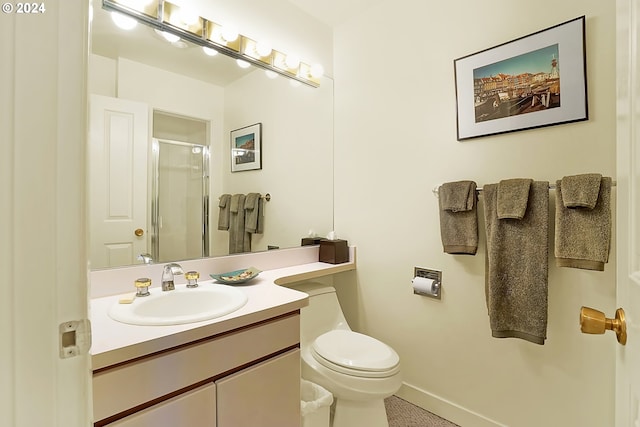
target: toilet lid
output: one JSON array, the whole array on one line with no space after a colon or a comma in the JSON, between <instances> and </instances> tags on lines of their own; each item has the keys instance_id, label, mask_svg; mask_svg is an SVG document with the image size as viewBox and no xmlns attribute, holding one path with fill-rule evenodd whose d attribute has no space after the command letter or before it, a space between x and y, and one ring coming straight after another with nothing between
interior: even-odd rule
<instances>
[{"instance_id":1,"label":"toilet lid","mask_svg":"<svg viewBox=\"0 0 640 427\"><path fill-rule=\"evenodd\" d=\"M392 348L380 341L372 337L348 330L333 330L319 336L314 342L312 347L315 353L327 360L337 365L351 369L376 372L383 371L387 371L395 367L399 364L399 356Z\"/></svg>"}]
</instances>

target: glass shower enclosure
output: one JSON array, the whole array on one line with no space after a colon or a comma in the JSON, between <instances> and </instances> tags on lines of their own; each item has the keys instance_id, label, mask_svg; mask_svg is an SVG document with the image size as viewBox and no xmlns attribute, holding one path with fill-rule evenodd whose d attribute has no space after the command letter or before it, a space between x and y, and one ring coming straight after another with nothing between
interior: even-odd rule
<instances>
[{"instance_id":1,"label":"glass shower enclosure","mask_svg":"<svg viewBox=\"0 0 640 427\"><path fill-rule=\"evenodd\" d=\"M164 262L204 257L209 255L209 214L208 210L209 188L209 150L207 146L188 142L154 138L152 142L151 217L151 246L152 256L155 262Z\"/></svg>"}]
</instances>

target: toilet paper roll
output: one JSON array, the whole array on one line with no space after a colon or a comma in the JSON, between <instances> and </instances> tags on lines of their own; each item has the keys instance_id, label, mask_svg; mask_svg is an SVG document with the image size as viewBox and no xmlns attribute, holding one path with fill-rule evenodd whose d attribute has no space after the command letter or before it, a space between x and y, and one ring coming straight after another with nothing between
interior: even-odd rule
<instances>
[{"instance_id":1,"label":"toilet paper roll","mask_svg":"<svg viewBox=\"0 0 640 427\"><path fill-rule=\"evenodd\" d=\"M437 281L432 279L421 277L414 277L412 281L413 289L419 293L428 295L437 296L439 291L439 285Z\"/></svg>"}]
</instances>

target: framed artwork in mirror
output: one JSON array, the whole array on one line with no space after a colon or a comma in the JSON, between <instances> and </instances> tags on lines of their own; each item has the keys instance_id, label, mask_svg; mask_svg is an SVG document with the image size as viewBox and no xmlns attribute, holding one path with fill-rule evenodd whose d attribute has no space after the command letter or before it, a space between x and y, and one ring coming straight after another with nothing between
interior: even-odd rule
<instances>
[{"instance_id":1,"label":"framed artwork in mirror","mask_svg":"<svg viewBox=\"0 0 640 427\"><path fill-rule=\"evenodd\" d=\"M457 140L462 140L484 136L587 120L588 116L585 43L585 17L582 16L506 43L454 60L457 113Z\"/></svg>"},{"instance_id":2,"label":"framed artwork in mirror","mask_svg":"<svg viewBox=\"0 0 640 427\"><path fill-rule=\"evenodd\" d=\"M254 170L262 168L261 150L262 146L261 133L261 123L258 123L231 131L231 136L230 141L231 147L231 172Z\"/></svg>"}]
</instances>

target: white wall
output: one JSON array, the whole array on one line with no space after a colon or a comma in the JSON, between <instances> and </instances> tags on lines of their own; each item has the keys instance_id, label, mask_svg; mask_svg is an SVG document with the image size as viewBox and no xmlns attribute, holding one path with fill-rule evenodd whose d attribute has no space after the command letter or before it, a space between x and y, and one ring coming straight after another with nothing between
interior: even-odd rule
<instances>
[{"instance_id":1,"label":"white wall","mask_svg":"<svg viewBox=\"0 0 640 427\"><path fill-rule=\"evenodd\" d=\"M335 30L334 41L336 126L335 155L335 230L358 247L358 270L339 279L339 294L351 325L391 344L401 355L405 383L401 395L466 427L504 425L514 427L564 426L575 427L613 426L614 361L615 337L581 335L577 316L582 305L592 306L611 314L615 311L615 252L604 272L556 268L550 243L548 339L543 347L516 339L491 339L484 293L485 244L482 219L480 247L475 257L443 254L439 232L438 203L431 190L445 181L474 179L480 186L507 178L522 177L553 181L566 175L593 172L615 177L615 3L596 0L575 1L503 2L497 0L429 3L411 0L382 1ZM589 111L590 121L457 142L453 60L586 14ZM443 298L439 301L413 295L410 282L415 265L443 270Z\"/></svg>"}]
</instances>

